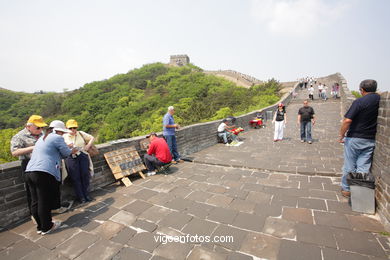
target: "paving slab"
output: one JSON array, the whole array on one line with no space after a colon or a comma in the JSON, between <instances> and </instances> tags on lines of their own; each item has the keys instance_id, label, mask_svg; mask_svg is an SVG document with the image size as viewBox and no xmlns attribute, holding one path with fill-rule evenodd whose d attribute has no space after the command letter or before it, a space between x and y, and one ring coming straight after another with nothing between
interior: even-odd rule
<instances>
[{"instance_id":1,"label":"paving slab","mask_svg":"<svg viewBox=\"0 0 390 260\"><path fill-rule=\"evenodd\" d=\"M190 222L183 228L182 232L186 234L202 236L210 236L213 231L215 230L218 225L216 223L204 220L197 218L192 218Z\"/></svg>"},{"instance_id":2,"label":"paving slab","mask_svg":"<svg viewBox=\"0 0 390 260\"><path fill-rule=\"evenodd\" d=\"M284 207L283 209L282 218L288 220L300 222L309 224L313 224L312 210L304 208L294 208Z\"/></svg>"},{"instance_id":3,"label":"paving slab","mask_svg":"<svg viewBox=\"0 0 390 260\"><path fill-rule=\"evenodd\" d=\"M345 229L333 228L334 235L338 245L338 247L342 250L362 254L380 257L387 257L385 252L375 237L370 233L366 232L362 232L347 230Z\"/></svg>"},{"instance_id":4,"label":"paving slab","mask_svg":"<svg viewBox=\"0 0 390 260\"><path fill-rule=\"evenodd\" d=\"M99 239L99 237L85 232L81 232L76 235L70 239L58 246L59 247L55 250L64 256L70 259L74 259L82 253Z\"/></svg>"},{"instance_id":5,"label":"paving slab","mask_svg":"<svg viewBox=\"0 0 390 260\"><path fill-rule=\"evenodd\" d=\"M122 247L122 245L113 242L108 240L102 239L101 239L85 251L78 257L76 259L80 260L83 259L111 259L119 252Z\"/></svg>"},{"instance_id":6,"label":"paving slab","mask_svg":"<svg viewBox=\"0 0 390 260\"><path fill-rule=\"evenodd\" d=\"M296 235L296 230L295 226L296 226L295 222L279 218L268 217L265 222L263 230L264 233L271 235L275 237L283 238L288 239L295 239Z\"/></svg>"},{"instance_id":7,"label":"paving slab","mask_svg":"<svg viewBox=\"0 0 390 260\"><path fill-rule=\"evenodd\" d=\"M249 233L246 237L241 246L240 251L257 257L261 259L277 259L277 255L280 245L280 240L271 236L253 233Z\"/></svg>"},{"instance_id":8,"label":"paving slab","mask_svg":"<svg viewBox=\"0 0 390 260\"><path fill-rule=\"evenodd\" d=\"M125 247L120 250L118 254L116 254L113 258L113 260L125 260L129 259L144 260L148 260L150 259L152 255L151 254L144 251L143 251L128 247Z\"/></svg>"},{"instance_id":9,"label":"paving slab","mask_svg":"<svg viewBox=\"0 0 390 260\"><path fill-rule=\"evenodd\" d=\"M19 259L25 256L31 252L32 251L39 249L39 246L31 241L27 239L22 239L24 240L19 240L19 241L6 248L1 251L0 252L0 259Z\"/></svg>"},{"instance_id":10,"label":"paving slab","mask_svg":"<svg viewBox=\"0 0 390 260\"><path fill-rule=\"evenodd\" d=\"M194 247L194 248L191 252L187 258L187 260L196 260L203 259L224 260L226 259L224 255L220 254L217 253L210 250L209 249L197 246L198 247Z\"/></svg>"},{"instance_id":11,"label":"paving slab","mask_svg":"<svg viewBox=\"0 0 390 260\"><path fill-rule=\"evenodd\" d=\"M299 242L288 240L281 240L280 246L277 258L279 260L301 260L305 259L310 260L322 260L321 252L321 248L315 245Z\"/></svg>"},{"instance_id":12,"label":"paving slab","mask_svg":"<svg viewBox=\"0 0 390 260\"><path fill-rule=\"evenodd\" d=\"M152 253L155 248L161 243L155 240L155 238L156 234L148 232L142 232L137 234L128 241L127 244L132 247Z\"/></svg>"},{"instance_id":13,"label":"paving slab","mask_svg":"<svg viewBox=\"0 0 390 260\"><path fill-rule=\"evenodd\" d=\"M297 223L295 227L296 228L297 236L297 241L298 241L310 244L315 244L320 246L324 246L333 248L337 248L336 240L335 239L332 230L324 226L317 225L313 225L302 223Z\"/></svg>"}]
</instances>

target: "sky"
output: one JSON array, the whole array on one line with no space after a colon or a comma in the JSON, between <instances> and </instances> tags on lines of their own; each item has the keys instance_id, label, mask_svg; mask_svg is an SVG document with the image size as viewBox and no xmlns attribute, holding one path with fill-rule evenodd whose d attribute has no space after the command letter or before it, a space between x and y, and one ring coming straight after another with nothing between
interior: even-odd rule
<instances>
[{"instance_id":1,"label":"sky","mask_svg":"<svg viewBox=\"0 0 390 260\"><path fill-rule=\"evenodd\" d=\"M186 0L77 0L60 1L56 0L0 0L0 87L16 91L33 92L41 90L59 92L76 89L89 82L103 80L153 62L168 63L170 55L187 54L193 64L205 70L231 69L264 80L274 78L280 81L292 81L305 76L319 77L339 72L345 77L351 90L357 90L360 81L370 78L377 80L379 91L390 91L390 14L390 0Z\"/></svg>"}]
</instances>

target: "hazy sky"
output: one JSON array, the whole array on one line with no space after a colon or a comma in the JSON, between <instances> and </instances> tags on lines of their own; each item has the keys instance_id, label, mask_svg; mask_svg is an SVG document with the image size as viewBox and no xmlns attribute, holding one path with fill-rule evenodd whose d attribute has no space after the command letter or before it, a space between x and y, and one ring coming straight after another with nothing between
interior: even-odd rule
<instances>
[{"instance_id":1,"label":"hazy sky","mask_svg":"<svg viewBox=\"0 0 390 260\"><path fill-rule=\"evenodd\" d=\"M273 77L281 81L295 80L302 76L324 76L340 71L348 81L350 89L356 89L360 81L367 78L377 79L380 90L390 90L390 14L390 0L191 0L136 0L70 0L64 1L50 0L0 0L0 87L17 91L35 92L39 90L60 92L64 89L76 89L89 82L105 79L119 73L124 73L148 63L159 62L167 63L171 54L187 54L195 65L207 70L232 69L265 80Z\"/></svg>"}]
</instances>

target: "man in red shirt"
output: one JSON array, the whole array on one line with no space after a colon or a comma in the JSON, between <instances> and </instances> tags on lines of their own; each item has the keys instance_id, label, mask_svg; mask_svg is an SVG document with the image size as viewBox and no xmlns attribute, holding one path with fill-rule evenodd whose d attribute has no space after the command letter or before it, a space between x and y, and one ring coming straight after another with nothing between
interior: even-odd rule
<instances>
[{"instance_id":1,"label":"man in red shirt","mask_svg":"<svg viewBox=\"0 0 390 260\"><path fill-rule=\"evenodd\" d=\"M156 168L168 163L172 162L172 157L168 145L164 139L162 138L157 137L156 133L153 132L148 135L145 137L149 138L150 142L149 148L147 152L148 153L144 155L144 161L147 168L148 169L147 176L151 176L156 174L155 169L156 171Z\"/></svg>"}]
</instances>

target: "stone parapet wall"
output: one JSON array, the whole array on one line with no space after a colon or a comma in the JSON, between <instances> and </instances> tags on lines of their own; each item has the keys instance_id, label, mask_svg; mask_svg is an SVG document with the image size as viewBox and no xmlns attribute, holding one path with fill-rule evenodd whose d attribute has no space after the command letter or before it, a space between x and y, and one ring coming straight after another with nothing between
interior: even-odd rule
<instances>
[{"instance_id":1,"label":"stone parapet wall","mask_svg":"<svg viewBox=\"0 0 390 260\"><path fill-rule=\"evenodd\" d=\"M381 94L380 107L378 117L378 122L376 140L376 145L373 159L372 172L376 179L376 193L377 211L381 218L382 222L385 226L386 230L390 231L390 92L385 92Z\"/></svg>"},{"instance_id":2,"label":"stone parapet wall","mask_svg":"<svg viewBox=\"0 0 390 260\"><path fill-rule=\"evenodd\" d=\"M0 165L0 227L5 226L28 217L28 213L26 199L26 194L19 161ZM182 156L186 156L216 144L217 142L217 128L221 120L196 124L184 127L177 131L177 142L179 151ZM91 190L116 182L109 167L104 158L104 153L115 150L134 145L142 156L145 151L141 151L139 142L146 137L142 136L126 139L122 139L102 144L96 145L101 153L93 158L94 170L95 174L91 180ZM247 114L237 117L236 125L242 127L247 130L249 127L249 121L257 115L258 111L254 111ZM70 183L66 182L61 189L63 198L68 198L72 196L73 192ZM265 119L267 111L275 111L277 103L261 110ZM292 97L292 93L286 93L279 102L288 103Z\"/></svg>"},{"instance_id":3,"label":"stone parapet wall","mask_svg":"<svg viewBox=\"0 0 390 260\"><path fill-rule=\"evenodd\" d=\"M340 83L340 95L342 103L342 109L341 114L344 115L351 105L352 103L356 98L351 92L348 87L347 82L341 73L336 73L340 80L339 85Z\"/></svg>"},{"instance_id":4,"label":"stone parapet wall","mask_svg":"<svg viewBox=\"0 0 390 260\"><path fill-rule=\"evenodd\" d=\"M237 80L243 81L250 85L260 84L264 82L253 77L233 70L219 70L217 71L203 71L207 74L214 74L225 75L233 78L237 78Z\"/></svg>"}]
</instances>

